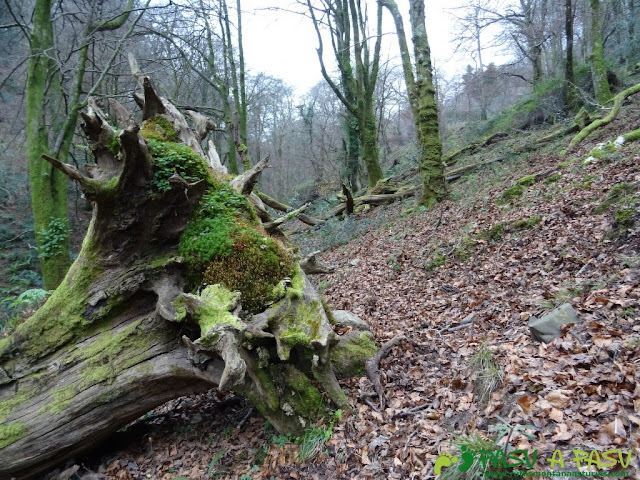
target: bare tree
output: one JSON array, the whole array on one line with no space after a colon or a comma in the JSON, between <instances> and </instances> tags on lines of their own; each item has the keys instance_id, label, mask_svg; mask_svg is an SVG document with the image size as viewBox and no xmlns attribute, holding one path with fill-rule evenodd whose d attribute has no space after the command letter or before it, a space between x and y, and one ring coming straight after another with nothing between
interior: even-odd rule
<instances>
[{"instance_id":1,"label":"bare tree","mask_svg":"<svg viewBox=\"0 0 640 480\"><path fill-rule=\"evenodd\" d=\"M346 124L349 156L353 159L355 133L357 132L367 173L369 186L374 186L382 177L382 171L380 167L376 120L374 105L374 95L380 60L381 32L382 18L381 5L377 10L374 49L371 52L371 34L368 27L368 16L366 8L361 0L320 0L314 4L309 0L305 0L318 37L318 46L317 51L323 76L334 92L352 116ZM330 34L333 53L339 69L341 84L336 83L327 72L324 60L324 44L321 31L322 24L326 26ZM349 175L352 185L355 179L353 172Z\"/></svg>"}]
</instances>

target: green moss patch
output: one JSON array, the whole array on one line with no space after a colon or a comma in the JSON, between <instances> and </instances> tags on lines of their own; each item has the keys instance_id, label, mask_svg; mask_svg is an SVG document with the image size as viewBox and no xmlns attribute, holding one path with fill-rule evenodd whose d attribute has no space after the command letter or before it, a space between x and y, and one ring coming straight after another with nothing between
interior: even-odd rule
<instances>
[{"instance_id":1,"label":"green moss patch","mask_svg":"<svg viewBox=\"0 0 640 480\"><path fill-rule=\"evenodd\" d=\"M154 174L152 181L153 188L161 192L168 191L172 188L168 180L173 174L177 174L188 182L193 183L204 179L208 184L213 184L213 179L203 158L197 154L189 147L181 143L162 141L153 139L148 141L148 148L153 158Z\"/></svg>"},{"instance_id":2,"label":"green moss patch","mask_svg":"<svg viewBox=\"0 0 640 480\"><path fill-rule=\"evenodd\" d=\"M13 443L26 436L27 430L25 426L21 423L12 423L7 425L0 425L0 449L1 449Z\"/></svg>"},{"instance_id":3,"label":"green moss patch","mask_svg":"<svg viewBox=\"0 0 640 480\"><path fill-rule=\"evenodd\" d=\"M78 351L79 355L84 362L84 367L80 374L82 381L81 389L103 382L111 384L118 374L128 368L141 362L144 358L144 353L149 347L149 335L140 328L141 321L137 321L116 333L102 332L97 340ZM132 352L141 352L137 355L133 355ZM126 351L127 355L120 355Z\"/></svg>"},{"instance_id":4,"label":"green moss patch","mask_svg":"<svg viewBox=\"0 0 640 480\"><path fill-rule=\"evenodd\" d=\"M239 294L236 292L232 292L218 284L207 286L201 293L200 298L202 302L197 312L193 314L201 329L202 335L202 339L205 339L207 334L217 325L222 324L227 324L239 329L244 329L244 325L230 312L234 303L238 298Z\"/></svg>"},{"instance_id":5,"label":"green moss patch","mask_svg":"<svg viewBox=\"0 0 640 480\"><path fill-rule=\"evenodd\" d=\"M535 214L528 218L515 221L512 225L514 229L518 230L522 230L531 228L539 223L542 219L542 215Z\"/></svg>"},{"instance_id":6,"label":"green moss patch","mask_svg":"<svg viewBox=\"0 0 640 480\"><path fill-rule=\"evenodd\" d=\"M519 184L517 184L505 190L497 200L496 203L501 205L509 203L513 200L521 197L524 193L525 187Z\"/></svg>"},{"instance_id":7,"label":"green moss patch","mask_svg":"<svg viewBox=\"0 0 640 480\"><path fill-rule=\"evenodd\" d=\"M579 161L579 159L575 157L573 158L572 158L563 162L560 162L558 165L559 168L565 168Z\"/></svg>"},{"instance_id":8,"label":"green moss patch","mask_svg":"<svg viewBox=\"0 0 640 480\"><path fill-rule=\"evenodd\" d=\"M41 408L39 412L40 414L50 412L54 414L61 413L65 408L77 394L77 389L72 385L57 389L52 392L53 398L48 404Z\"/></svg>"},{"instance_id":9,"label":"green moss patch","mask_svg":"<svg viewBox=\"0 0 640 480\"><path fill-rule=\"evenodd\" d=\"M284 383L290 390L290 394L284 396L284 401L292 405L295 412L306 418L312 418L321 414L325 409L325 403L322 395L309 379L301 372L291 365L287 364L274 365L271 370L278 370L283 376Z\"/></svg>"},{"instance_id":10,"label":"green moss patch","mask_svg":"<svg viewBox=\"0 0 640 480\"><path fill-rule=\"evenodd\" d=\"M143 122L140 133L145 140L149 141L153 140L163 142L178 142L178 135L172 122L165 116L157 114Z\"/></svg>"},{"instance_id":11,"label":"green moss patch","mask_svg":"<svg viewBox=\"0 0 640 480\"><path fill-rule=\"evenodd\" d=\"M615 205L621 205L635 203L634 198L633 198L636 191L636 188L632 185L623 182L612 186L607 194L596 208L594 208L593 213L597 214L601 214L605 212Z\"/></svg>"},{"instance_id":12,"label":"green moss patch","mask_svg":"<svg viewBox=\"0 0 640 480\"><path fill-rule=\"evenodd\" d=\"M303 301L296 303L292 303L292 308L286 313L282 319L282 323L285 328L280 332L278 336L280 342L279 357L284 360L288 359L290 350L297 345L308 346L314 339L318 338L318 331L321 324L322 312L319 310L323 307L316 301L307 304Z\"/></svg>"},{"instance_id":13,"label":"green moss patch","mask_svg":"<svg viewBox=\"0 0 640 480\"><path fill-rule=\"evenodd\" d=\"M10 413L18 406L26 402L32 398L37 394L37 388L20 388L17 393L16 393L10 398L1 402L0 403L0 423L4 422Z\"/></svg>"},{"instance_id":14,"label":"green moss patch","mask_svg":"<svg viewBox=\"0 0 640 480\"><path fill-rule=\"evenodd\" d=\"M623 136L626 143L627 142L632 142L640 140L640 129L638 129L628 133Z\"/></svg>"},{"instance_id":15,"label":"green moss patch","mask_svg":"<svg viewBox=\"0 0 640 480\"><path fill-rule=\"evenodd\" d=\"M293 260L283 247L273 238L263 236L257 231L252 228L235 227L231 229L228 237L231 242L231 251L215 258L208 265L204 274L204 281L210 284L221 283L230 290L241 292L243 308L253 313L259 312L266 305L278 300L279 291L275 288L282 279L293 274Z\"/></svg>"},{"instance_id":16,"label":"green moss patch","mask_svg":"<svg viewBox=\"0 0 640 480\"><path fill-rule=\"evenodd\" d=\"M524 187L529 187L534 185L537 181L537 175L533 174L524 177L516 181L516 185L520 185Z\"/></svg>"},{"instance_id":17,"label":"green moss patch","mask_svg":"<svg viewBox=\"0 0 640 480\"><path fill-rule=\"evenodd\" d=\"M502 238L505 234L507 230L507 225L501 222L499 222L490 228L486 230L484 230L477 234L477 237L484 239L491 242L496 241Z\"/></svg>"},{"instance_id":18,"label":"green moss patch","mask_svg":"<svg viewBox=\"0 0 640 480\"><path fill-rule=\"evenodd\" d=\"M378 346L374 340L373 335L369 332L362 332L358 333L354 333L344 337L340 337L340 342L332 349L330 359L339 378L346 378L362 376L365 372L364 368L366 360L374 356L378 350Z\"/></svg>"},{"instance_id":19,"label":"green moss patch","mask_svg":"<svg viewBox=\"0 0 640 480\"><path fill-rule=\"evenodd\" d=\"M86 294L96 276L100 274L101 269L94 260L91 250L91 246L85 241L79 260L71 268L72 274L68 274L44 305L32 316L17 327L13 335L5 339L0 340L0 359L5 358L4 368L11 375L11 370L16 361L25 361L29 358L40 358L54 351L62 345L79 336L90 323L84 316L87 298Z\"/></svg>"},{"instance_id":20,"label":"green moss patch","mask_svg":"<svg viewBox=\"0 0 640 480\"><path fill-rule=\"evenodd\" d=\"M555 173L544 179L544 183L546 184L550 184L558 182L562 176L562 175L558 173Z\"/></svg>"}]
</instances>

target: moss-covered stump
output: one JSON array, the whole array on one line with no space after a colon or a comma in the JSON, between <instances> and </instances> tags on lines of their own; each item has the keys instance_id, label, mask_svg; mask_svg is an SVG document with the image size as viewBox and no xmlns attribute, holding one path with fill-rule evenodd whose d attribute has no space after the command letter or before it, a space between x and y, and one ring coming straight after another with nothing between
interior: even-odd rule
<instances>
[{"instance_id":1,"label":"moss-covered stump","mask_svg":"<svg viewBox=\"0 0 640 480\"><path fill-rule=\"evenodd\" d=\"M343 408L348 405L332 369L332 351L338 342L319 298L287 247L267 234L254 210L256 195L249 195L257 169L233 180L207 166L199 141L178 110L155 92L146 77L142 127L131 124L112 128L94 102L82 120L95 160L85 174L48 156L47 160L78 183L94 205L93 217L81 251L63 282L42 308L0 343L0 478L30 478L89 447L166 400L216 387L245 395L282 433L299 433L334 406Z\"/></svg>"}]
</instances>

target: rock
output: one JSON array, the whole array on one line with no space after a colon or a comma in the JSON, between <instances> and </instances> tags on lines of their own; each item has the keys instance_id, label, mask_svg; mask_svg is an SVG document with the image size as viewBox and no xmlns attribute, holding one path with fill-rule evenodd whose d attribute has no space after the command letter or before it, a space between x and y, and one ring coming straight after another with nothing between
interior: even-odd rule
<instances>
[{"instance_id":1,"label":"rock","mask_svg":"<svg viewBox=\"0 0 640 480\"><path fill-rule=\"evenodd\" d=\"M361 331L370 331L369 325L363 320L356 315L348 311L344 310L333 310L332 313L335 323Z\"/></svg>"},{"instance_id":2,"label":"rock","mask_svg":"<svg viewBox=\"0 0 640 480\"><path fill-rule=\"evenodd\" d=\"M464 318L461 322L461 324L466 324L473 323L476 317L476 313L472 312Z\"/></svg>"},{"instance_id":3,"label":"rock","mask_svg":"<svg viewBox=\"0 0 640 480\"><path fill-rule=\"evenodd\" d=\"M357 266L360 262L360 260L359 258L355 258L349 262L349 265L353 266Z\"/></svg>"},{"instance_id":4,"label":"rock","mask_svg":"<svg viewBox=\"0 0 640 480\"><path fill-rule=\"evenodd\" d=\"M550 343L555 338L559 338L562 333L562 327L565 325L580 322L577 314L570 304L565 303L541 318L531 317L529 321L529 326L531 334L534 340L546 343Z\"/></svg>"}]
</instances>

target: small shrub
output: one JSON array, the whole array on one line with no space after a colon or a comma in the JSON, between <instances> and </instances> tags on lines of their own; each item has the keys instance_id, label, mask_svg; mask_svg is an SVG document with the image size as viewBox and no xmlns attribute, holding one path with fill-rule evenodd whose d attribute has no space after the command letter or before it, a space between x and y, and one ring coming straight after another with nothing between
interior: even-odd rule
<instances>
[{"instance_id":1,"label":"small shrub","mask_svg":"<svg viewBox=\"0 0 640 480\"><path fill-rule=\"evenodd\" d=\"M62 252L63 246L68 239L67 224L63 219L51 217L50 221L47 227L38 232L38 236L40 237L39 258L50 258L55 256Z\"/></svg>"},{"instance_id":2,"label":"small shrub","mask_svg":"<svg viewBox=\"0 0 640 480\"><path fill-rule=\"evenodd\" d=\"M441 248L438 248L434 250L429 261L425 263L424 268L427 270L434 270L440 266L445 265L447 257Z\"/></svg>"},{"instance_id":3,"label":"small shrub","mask_svg":"<svg viewBox=\"0 0 640 480\"><path fill-rule=\"evenodd\" d=\"M302 436L298 438L296 443L300 443L300 450L297 457L298 462L302 463L312 459L322 452L326 443L332 435L332 424L329 428L325 429L314 427L307 429Z\"/></svg>"},{"instance_id":4,"label":"small shrub","mask_svg":"<svg viewBox=\"0 0 640 480\"><path fill-rule=\"evenodd\" d=\"M485 403L488 401L492 393L502 384L503 376L503 372L496 364L493 357L493 351L483 345L482 349L471 358L470 365L471 369L477 373L474 389L480 402Z\"/></svg>"}]
</instances>

